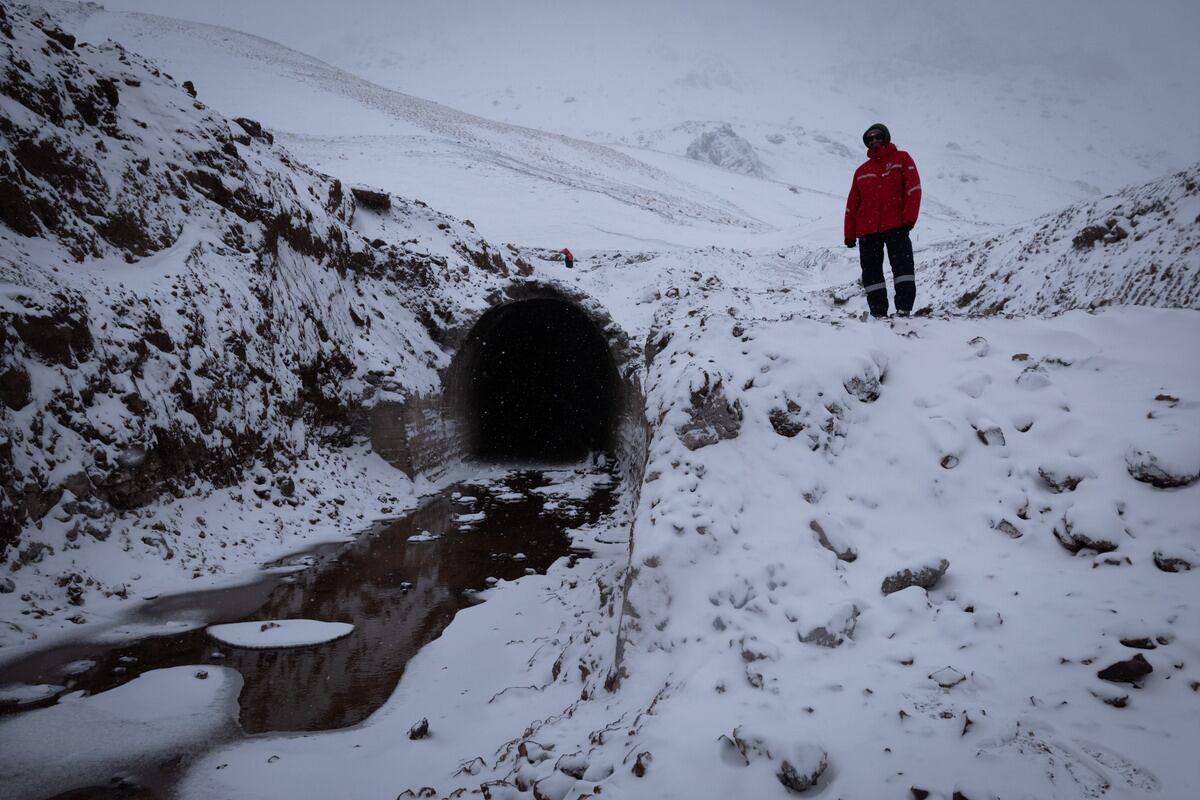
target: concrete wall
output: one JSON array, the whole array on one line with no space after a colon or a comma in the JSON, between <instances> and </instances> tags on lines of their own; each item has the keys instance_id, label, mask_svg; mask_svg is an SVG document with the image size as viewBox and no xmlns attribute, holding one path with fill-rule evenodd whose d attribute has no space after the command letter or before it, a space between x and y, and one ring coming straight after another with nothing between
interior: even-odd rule
<instances>
[{"instance_id":1,"label":"concrete wall","mask_svg":"<svg viewBox=\"0 0 1200 800\"><path fill-rule=\"evenodd\" d=\"M389 463L403 471L412 479L420 475L435 479L463 458L465 433L462 425L454 418L442 394L414 395L403 402L382 402L373 407L370 414L370 438L373 450Z\"/></svg>"},{"instance_id":2,"label":"concrete wall","mask_svg":"<svg viewBox=\"0 0 1200 800\"><path fill-rule=\"evenodd\" d=\"M442 372L442 391L424 395L413 395L401 402L385 401L373 406L369 418L369 434L373 449L383 458L412 477L420 475L434 479L467 457L466 447L471 422L464 398L464 382L469 379L469 368L462 350L479 319L447 335L447 346L454 354L450 366ZM608 344L618 378L617 413L612 445L626 485L631 488L630 499L634 504L643 475L650 433L645 417L641 381L644 371L640 350L599 304L591 298L556 285L519 281L495 298L490 310L531 299L556 299L572 304L588 318Z\"/></svg>"}]
</instances>

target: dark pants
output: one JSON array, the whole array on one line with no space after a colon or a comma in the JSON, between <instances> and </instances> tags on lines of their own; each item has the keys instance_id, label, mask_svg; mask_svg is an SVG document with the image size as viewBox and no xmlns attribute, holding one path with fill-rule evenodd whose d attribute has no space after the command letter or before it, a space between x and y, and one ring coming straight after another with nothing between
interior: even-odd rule
<instances>
[{"instance_id":1,"label":"dark pants","mask_svg":"<svg viewBox=\"0 0 1200 800\"><path fill-rule=\"evenodd\" d=\"M904 227L880 233L861 236L858 242L862 272L862 281L872 316L880 317L886 316L889 308L887 291L883 271L884 248L886 247L895 286L895 305L898 312L911 312L915 299L914 258L911 240L908 231Z\"/></svg>"}]
</instances>

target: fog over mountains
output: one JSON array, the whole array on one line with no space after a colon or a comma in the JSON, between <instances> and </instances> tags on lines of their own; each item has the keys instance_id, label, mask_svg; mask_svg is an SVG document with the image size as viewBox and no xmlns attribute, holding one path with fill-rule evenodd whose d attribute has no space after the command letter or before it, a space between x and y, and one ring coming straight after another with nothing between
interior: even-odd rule
<instances>
[{"instance_id":1,"label":"fog over mountains","mask_svg":"<svg viewBox=\"0 0 1200 800\"><path fill-rule=\"evenodd\" d=\"M885 120L902 146L915 154L933 199L967 220L1014 223L1065 204L1159 176L1192 163L1196 152L1183 132L1200 128L1200 117L1188 81L1200 68L1190 32L1200 25L1200 12L1189 2L1165 2L1137 8L1118 2L1052 4L1022 2L982 7L920 2L892 10L870 3L605 3L417 3L215 2L198 5L170 0L116 0L105 8L159 14L242 30L302 51L383 87L490 119L603 143L648 148L681 157L702 134L729 124L755 147L769 179L837 196L843 194L867 123ZM297 134L369 136L397 131L342 104L292 102L287 92L228 84L207 55L172 40L169 52L147 53L212 75L204 95L219 107L259 105L255 112L275 127ZM829 205L838 216L837 201L797 204L785 196L777 202L780 228L813 223ZM597 215L585 207L540 230L547 235L587 231ZM84 28L91 35L116 35L138 23L111 19ZM744 206L755 203L718 179L711 189ZM406 149L395 142L374 142L376 164L382 151ZM511 231L488 231L516 239L522 226L514 219ZM747 214L760 219L767 210L747 207ZM441 207L469 217L469 208ZM459 193L470 194L475 176Z\"/></svg>"}]
</instances>

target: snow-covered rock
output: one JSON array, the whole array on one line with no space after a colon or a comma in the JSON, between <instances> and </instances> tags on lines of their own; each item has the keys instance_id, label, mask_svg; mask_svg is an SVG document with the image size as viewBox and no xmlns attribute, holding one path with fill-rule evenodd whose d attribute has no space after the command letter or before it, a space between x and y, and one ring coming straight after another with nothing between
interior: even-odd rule
<instances>
[{"instance_id":1,"label":"snow-covered rock","mask_svg":"<svg viewBox=\"0 0 1200 800\"><path fill-rule=\"evenodd\" d=\"M686 155L690 159L707 162L738 173L764 178L765 169L752 144L736 133L728 123L724 123L700 134L687 146Z\"/></svg>"}]
</instances>

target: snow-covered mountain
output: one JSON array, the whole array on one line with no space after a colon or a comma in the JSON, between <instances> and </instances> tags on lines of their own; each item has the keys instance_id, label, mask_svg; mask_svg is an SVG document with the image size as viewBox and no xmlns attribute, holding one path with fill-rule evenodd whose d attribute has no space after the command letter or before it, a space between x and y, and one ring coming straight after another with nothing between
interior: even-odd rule
<instances>
[{"instance_id":1,"label":"snow-covered mountain","mask_svg":"<svg viewBox=\"0 0 1200 800\"><path fill-rule=\"evenodd\" d=\"M697 113L654 120L645 147L603 145L484 119L384 89L284 47L226 29L83 7L60 21L0 5L5 70L0 93L0 283L4 561L0 568L0 658L123 623L131 599L228 580L301 544L349 536L435 484L384 465L361 436L372 407L445 389L466 335L490 308L548 291L600 319L623 374L645 403L625 420L648 437L625 447L622 506L607 528L574 531L595 556L494 586L409 663L393 697L360 727L317 734L232 737L185 766L179 797L785 797L802 791L848 797L1190 797L1200 785L1191 749L1199 725L1200 567L1200 372L1187 345L1200 333L1199 164L1103 196L1087 187L1047 214L1048 186L1090 179L1085 170L1042 179L1008 163L992 164L971 194L933 192L931 234L918 252L918 317L864 321L854 253L840 247L841 194L826 185L854 165L830 127L742 120L729 128L761 154L765 180L687 158L682 146L726 121ZM45 732L91 725L104 742L185 735L162 717L184 700L189 729L214 730L236 704L236 673L213 665L205 674L164 669L119 689L0 720L0 780L31 798L76 788L69 770L44 770L57 742ZM717 66L683 75L685 91L745 87ZM812 155L813 187L783 174L790 147ZM598 231L568 274L553 245ZM1036 201L982 200L992 178L1015 197L1026 174ZM490 215L461 221L425 204L440 190L450 212ZM559 206L582 193L587 224ZM127 44L99 43L105 30L131 36Z\"/></svg>"},{"instance_id":2,"label":"snow-covered mountain","mask_svg":"<svg viewBox=\"0 0 1200 800\"><path fill-rule=\"evenodd\" d=\"M756 4L735 14L721 3L664 4L653 13L669 36L630 23L646 10L618 7L600 21L581 4L507 3L502 10L452 4L417 8L359 2L346 6L211 3L194 9L134 0L113 6L201 19L208 24L46 0L86 40L123 40L197 86L202 100L230 116L252 116L280 133L291 151L318 169L424 201L477 224L488 239L552 247L765 246L840 241L841 202L861 152L860 130L879 117L890 120L897 142L916 156L929 198L919 235L921 243L978 232L993 223L1010 224L1186 166L1194 159L1184 140L1164 133L1200 126L1192 106L1167 101L1188 65L1146 63L1149 44L1113 65L1100 31L1088 43L1055 32L1079 23L1078 16L1042 10L1045 30L1028 31L1020 7L992 13L995 30L979 30L990 16L915 12L888 24L912 36L871 42L897 78L881 80L876 68L853 56L865 10L812 4ZM702 134L727 127L748 143L769 179L750 178L685 158L688 149ZM1190 8L1169 4L1125 24L1125 35L1142 41L1174 35ZM976 42L971 60L932 44L924 25L933 26L947 43ZM1181 47L1160 58L1188 61L1190 49ZM323 61L275 42L298 44Z\"/></svg>"},{"instance_id":3,"label":"snow-covered mountain","mask_svg":"<svg viewBox=\"0 0 1200 800\"><path fill-rule=\"evenodd\" d=\"M404 5L366 0L337 4L262 0L252 6L220 0L198 6L176 0L117 0L80 27L86 37L124 40L196 81L208 102L235 116L250 113L225 103L242 100L275 129L326 137L347 122L366 138L368 115L343 98L296 103L286 99L321 96L283 90L313 69L288 70L264 44L228 29L240 29L319 57L338 83L362 76L375 86L430 99L490 120L631 148L626 152L736 205L768 225L837 244L840 207L867 123L886 120L900 145L915 154L933 205L923 227L927 241L962 232L966 221L1013 224L1079 200L1162 176L1196 160L1184 132L1200 125L1186 77L1200 69L1187 32L1200 23L1194 4L1177 0L1135 10L1120 2L1042 4L1026 0L981 8L947 9L935 1L912 4L901 14L878 4L762 2L739 6L716 0L645 4L621 0L596 9L590 3L517 0L495 7L468 2ZM529 198L522 177L501 171L496 189L478 164L469 172L449 143L364 140L310 147L304 156L332 171L373 168L386 188L423 198L451 213L475 220L497 216L483 231L492 239L547 245L628 246L593 230L614 211L596 198L536 182ZM681 158L701 131L671 132L688 125L729 126L752 145L774 180L801 190L800 196L695 170ZM734 243L713 230L706 239L643 217L637 220L658 239L691 245ZM121 14L133 10L195 20L223 29ZM609 173L619 184L638 180ZM521 213L504 214L513 202Z\"/></svg>"}]
</instances>

